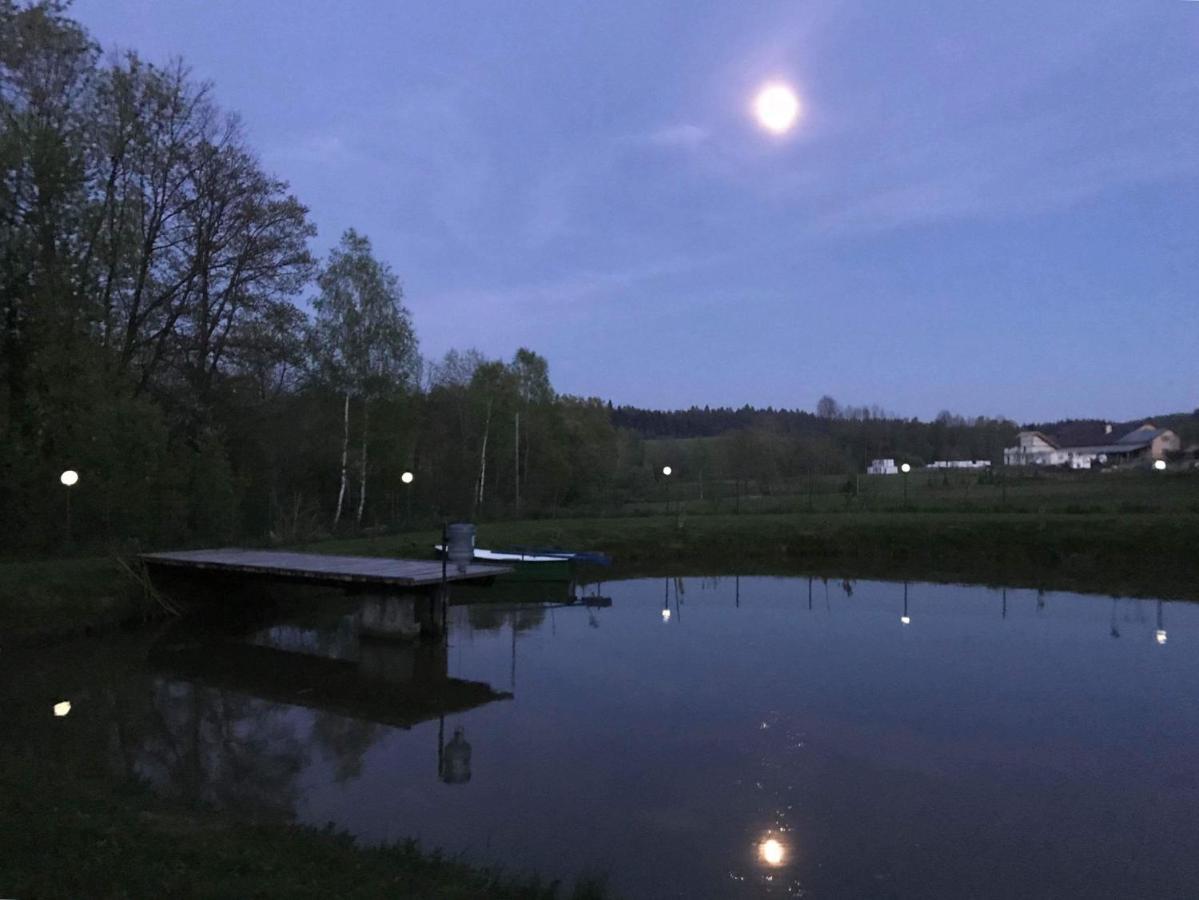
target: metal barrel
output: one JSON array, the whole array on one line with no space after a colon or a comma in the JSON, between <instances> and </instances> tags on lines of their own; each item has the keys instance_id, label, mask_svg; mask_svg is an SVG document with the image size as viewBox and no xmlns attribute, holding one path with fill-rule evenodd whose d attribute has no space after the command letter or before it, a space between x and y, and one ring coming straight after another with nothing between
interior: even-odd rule
<instances>
[{"instance_id":1,"label":"metal barrel","mask_svg":"<svg viewBox=\"0 0 1199 900\"><path fill-rule=\"evenodd\" d=\"M447 558L450 563L462 568L472 561L475 546L476 526L468 523L455 523L449 525L447 529Z\"/></svg>"}]
</instances>

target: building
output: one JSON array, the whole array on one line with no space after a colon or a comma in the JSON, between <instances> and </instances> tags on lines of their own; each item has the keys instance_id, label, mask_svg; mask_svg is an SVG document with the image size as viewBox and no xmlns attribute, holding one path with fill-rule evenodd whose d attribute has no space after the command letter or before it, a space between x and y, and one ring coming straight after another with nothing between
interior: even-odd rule
<instances>
[{"instance_id":1,"label":"building","mask_svg":"<svg viewBox=\"0 0 1199 900\"><path fill-rule=\"evenodd\" d=\"M887 458L885 459L876 459L872 461L867 469L867 474L897 474L899 470L896 465L894 459Z\"/></svg>"},{"instance_id":2,"label":"building","mask_svg":"<svg viewBox=\"0 0 1199 900\"><path fill-rule=\"evenodd\" d=\"M929 464L926 468L931 469L982 469L991 467L991 462L986 460L939 460Z\"/></svg>"},{"instance_id":3,"label":"building","mask_svg":"<svg viewBox=\"0 0 1199 900\"><path fill-rule=\"evenodd\" d=\"M1087 433L1078 427L1074 428L1073 440L1069 444L1038 431L1023 431L1018 434L1018 444L1004 450L1004 465L1034 465L1067 466L1073 469L1088 469L1095 465L1122 464L1143 460L1158 460L1180 449L1180 440L1172 430L1156 428L1152 423L1146 423L1113 440L1111 424L1104 425L1101 434Z\"/></svg>"}]
</instances>

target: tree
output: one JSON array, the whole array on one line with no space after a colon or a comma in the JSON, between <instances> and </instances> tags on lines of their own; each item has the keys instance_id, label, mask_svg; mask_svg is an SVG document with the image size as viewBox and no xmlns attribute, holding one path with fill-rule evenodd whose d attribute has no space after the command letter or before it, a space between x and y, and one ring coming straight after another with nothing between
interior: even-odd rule
<instances>
[{"instance_id":1,"label":"tree","mask_svg":"<svg viewBox=\"0 0 1199 900\"><path fill-rule=\"evenodd\" d=\"M512 371L500 362L486 362L475 370L470 387L471 395L475 400L474 405L482 409L483 424L479 452L479 463L473 508L477 509L482 506L486 498L488 447L493 418L506 422L508 413L515 407L518 390L517 380Z\"/></svg>"},{"instance_id":2,"label":"tree","mask_svg":"<svg viewBox=\"0 0 1199 900\"><path fill-rule=\"evenodd\" d=\"M10 0L0 0L0 313L3 330L0 356L10 422L27 437L37 433L36 413L44 408L52 370L68 378L75 362L73 352L86 332L90 311L87 296L76 288L77 234L87 181L87 156L84 130L97 50L84 30L64 15L65 3L44 1L22 9Z\"/></svg>"},{"instance_id":3,"label":"tree","mask_svg":"<svg viewBox=\"0 0 1199 900\"><path fill-rule=\"evenodd\" d=\"M823 395L819 400L816 407L816 413L818 417L826 419L833 419L839 417L839 407L835 399L828 395Z\"/></svg>"},{"instance_id":4,"label":"tree","mask_svg":"<svg viewBox=\"0 0 1199 900\"><path fill-rule=\"evenodd\" d=\"M369 239L348 228L331 254L317 281L321 293L312 301L316 314L314 348L322 376L344 397L343 430L339 493L333 523L340 522L347 489L351 397L360 397L362 410L359 501L355 520L361 522L366 499L370 400L380 392L392 388L409 389L417 383L419 360L417 341L407 309L402 304L402 293L398 279L387 265L374 258Z\"/></svg>"},{"instance_id":5,"label":"tree","mask_svg":"<svg viewBox=\"0 0 1199 900\"><path fill-rule=\"evenodd\" d=\"M510 370L515 380L518 399L517 408L514 417L514 507L518 512L520 507L520 486L522 478L527 481L528 454L526 449L522 471L521 436L521 414L525 413L525 433L530 433L530 411L550 406L555 399L548 372L548 363L545 358L526 348L518 349L510 366Z\"/></svg>"}]
</instances>

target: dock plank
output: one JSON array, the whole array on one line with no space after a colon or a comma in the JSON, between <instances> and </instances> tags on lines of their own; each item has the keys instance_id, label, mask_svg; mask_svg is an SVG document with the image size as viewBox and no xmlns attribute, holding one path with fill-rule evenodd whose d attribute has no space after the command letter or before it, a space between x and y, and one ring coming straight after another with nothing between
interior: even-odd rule
<instances>
[{"instance_id":1,"label":"dock plank","mask_svg":"<svg viewBox=\"0 0 1199 900\"><path fill-rule=\"evenodd\" d=\"M148 565L197 570L205 570L258 575L271 575L320 583L352 583L412 587L434 585L442 581L442 565L441 561L375 557L346 556L233 548L212 549L140 554L140 558ZM472 563L463 568L450 564L446 570L446 580L458 582L488 579L512 571L511 566L481 565Z\"/></svg>"}]
</instances>

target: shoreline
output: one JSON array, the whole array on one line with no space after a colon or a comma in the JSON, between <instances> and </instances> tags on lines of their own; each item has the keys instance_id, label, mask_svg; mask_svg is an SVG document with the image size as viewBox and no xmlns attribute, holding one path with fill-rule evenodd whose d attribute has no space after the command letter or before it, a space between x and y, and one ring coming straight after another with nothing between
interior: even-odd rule
<instances>
[{"instance_id":1,"label":"shoreline","mask_svg":"<svg viewBox=\"0 0 1199 900\"><path fill-rule=\"evenodd\" d=\"M784 513L718 514L502 521L479 524L478 546L555 546L606 552L616 561L613 570L586 569L583 576L592 580L667 574L764 574L973 584L1192 601L1199 600L1199 514L927 512ZM9 645L47 643L156 619L164 613L145 589L113 556L0 563L0 629ZM434 529L325 540L296 546L309 552L426 558L440 535Z\"/></svg>"},{"instance_id":2,"label":"shoreline","mask_svg":"<svg viewBox=\"0 0 1199 900\"><path fill-rule=\"evenodd\" d=\"M8 827L0 827L0 849L7 863L0 875L0 892L7 896L69 897L88 896L400 896L462 900L484 897L538 900L598 900L609 895L602 877L581 875L569 883L471 862L407 840L388 845L361 844L345 833L287 822L241 820L209 808L194 808L156 797L144 785L107 782L97 776L68 770L42 769L30 761L0 760L0 810Z\"/></svg>"}]
</instances>

